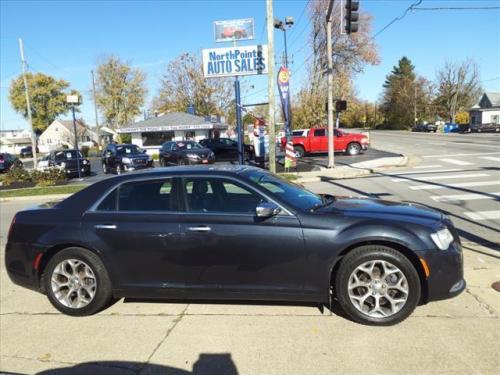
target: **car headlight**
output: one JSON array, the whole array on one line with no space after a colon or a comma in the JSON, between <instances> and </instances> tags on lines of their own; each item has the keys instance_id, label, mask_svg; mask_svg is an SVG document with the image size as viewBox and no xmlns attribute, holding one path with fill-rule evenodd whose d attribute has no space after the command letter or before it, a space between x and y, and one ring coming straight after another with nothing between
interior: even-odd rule
<instances>
[{"instance_id":1,"label":"car headlight","mask_svg":"<svg viewBox=\"0 0 500 375\"><path fill-rule=\"evenodd\" d=\"M191 153L189 153L185 155L189 158L196 159L200 158L199 157L199 155Z\"/></svg>"},{"instance_id":2,"label":"car headlight","mask_svg":"<svg viewBox=\"0 0 500 375\"><path fill-rule=\"evenodd\" d=\"M449 230L447 229L449 228L444 228L432 234L431 233L431 237L434 242L439 249L443 250L447 250L450 245L453 241L454 240L453 236Z\"/></svg>"},{"instance_id":3,"label":"car headlight","mask_svg":"<svg viewBox=\"0 0 500 375\"><path fill-rule=\"evenodd\" d=\"M87 165L88 163L88 161L87 160L83 160L82 163L83 165Z\"/></svg>"},{"instance_id":4,"label":"car headlight","mask_svg":"<svg viewBox=\"0 0 500 375\"><path fill-rule=\"evenodd\" d=\"M126 164L130 164L131 162L130 158L126 157L123 157L122 159L122 163Z\"/></svg>"},{"instance_id":5,"label":"car headlight","mask_svg":"<svg viewBox=\"0 0 500 375\"><path fill-rule=\"evenodd\" d=\"M363 137L361 140L361 143L366 144L370 143L369 142L367 137Z\"/></svg>"},{"instance_id":6,"label":"car headlight","mask_svg":"<svg viewBox=\"0 0 500 375\"><path fill-rule=\"evenodd\" d=\"M65 168L66 167L66 163L65 162L61 162L60 166L61 168Z\"/></svg>"}]
</instances>

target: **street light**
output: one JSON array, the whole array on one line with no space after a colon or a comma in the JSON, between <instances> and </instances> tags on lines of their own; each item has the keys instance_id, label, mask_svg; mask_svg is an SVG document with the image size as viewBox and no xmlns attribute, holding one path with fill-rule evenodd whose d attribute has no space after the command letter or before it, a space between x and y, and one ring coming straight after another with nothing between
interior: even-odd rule
<instances>
[{"instance_id":1,"label":"street light","mask_svg":"<svg viewBox=\"0 0 500 375\"><path fill-rule=\"evenodd\" d=\"M66 98L66 102L72 106L73 127L75 139L75 148L77 152L77 160L78 178L81 179L80 160L79 154L78 137L76 124L75 111L75 105L79 104L80 99L78 95L67 95Z\"/></svg>"},{"instance_id":2,"label":"street light","mask_svg":"<svg viewBox=\"0 0 500 375\"><path fill-rule=\"evenodd\" d=\"M288 67L288 63L287 44L286 31L292 27L294 23L294 18L290 16L286 16L284 23L283 21L278 19L274 19L274 27L284 32L284 41L285 55L284 59L285 67Z\"/></svg>"}]
</instances>

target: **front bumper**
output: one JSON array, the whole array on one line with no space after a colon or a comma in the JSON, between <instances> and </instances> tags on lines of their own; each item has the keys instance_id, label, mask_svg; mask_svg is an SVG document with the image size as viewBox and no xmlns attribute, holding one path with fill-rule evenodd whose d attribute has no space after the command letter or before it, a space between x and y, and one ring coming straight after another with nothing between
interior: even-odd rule
<instances>
[{"instance_id":1,"label":"front bumper","mask_svg":"<svg viewBox=\"0 0 500 375\"><path fill-rule=\"evenodd\" d=\"M151 168L155 165L153 165L153 160L151 160L144 163L134 162L127 164L123 164L124 168L124 170L129 171L137 170L140 169Z\"/></svg>"},{"instance_id":2,"label":"front bumper","mask_svg":"<svg viewBox=\"0 0 500 375\"><path fill-rule=\"evenodd\" d=\"M461 293L466 287L466 281L464 280L463 261L463 255L460 243L454 241L446 251L436 250L432 250L426 251L419 255L427 264L430 270L430 274L427 280L427 301L433 301L446 299L454 297Z\"/></svg>"}]
</instances>

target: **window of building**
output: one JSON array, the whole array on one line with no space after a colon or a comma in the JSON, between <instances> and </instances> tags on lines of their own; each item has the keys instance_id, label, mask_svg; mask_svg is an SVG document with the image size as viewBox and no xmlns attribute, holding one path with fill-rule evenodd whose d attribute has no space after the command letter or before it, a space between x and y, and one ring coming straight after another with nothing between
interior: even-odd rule
<instances>
[{"instance_id":1,"label":"window of building","mask_svg":"<svg viewBox=\"0 0 500 375\"><path fill-rule=\"evenodd\" d=\"M168 131L166 132L151 132L141 133L142 135L142 142L143 146L160 146L164 143L168 141L170 141L175 137L175 133L172 131Z\"/></svg>"},{"instance_id":2,"label":"window of building","mask_svg":"<svg viewBox=\"0 0 500 375\"><path fill-rule=\"evenodd\" d=\"M491 118L492 122L496 124L500 124L500 115L492 115Z\"/></svg>"},{"instance_id":3,"label":"window of building","mask_svg":"<svg viewBox=\"0 0 500 375\"><path fill-rule=\"evenodd\" d=\"M184 137L185 140L191 140L195 139L195 132L193 131L186 131Z\"/></svg>"}]
</instances>

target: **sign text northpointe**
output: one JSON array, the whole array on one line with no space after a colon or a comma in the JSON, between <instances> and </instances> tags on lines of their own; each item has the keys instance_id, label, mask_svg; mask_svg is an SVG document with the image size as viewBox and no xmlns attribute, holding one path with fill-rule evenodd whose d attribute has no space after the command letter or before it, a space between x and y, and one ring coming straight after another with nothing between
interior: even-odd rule
<instances>
[{"instance_id":1,"label":"sign text northpointe","mask_svg":"<svg viewBox=\"0 0 500 375\"><path fill-rule=\"evenodd\" d=\"M267 74L267 45L255 45L248 46L221 48L203 49L202 53L203 57L203 65L204 75L206 78L215 77L221 77L247 75Z\"/></svg>"}]
</instances>

